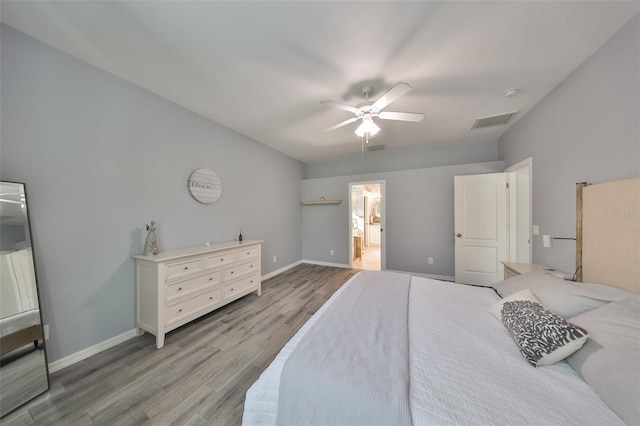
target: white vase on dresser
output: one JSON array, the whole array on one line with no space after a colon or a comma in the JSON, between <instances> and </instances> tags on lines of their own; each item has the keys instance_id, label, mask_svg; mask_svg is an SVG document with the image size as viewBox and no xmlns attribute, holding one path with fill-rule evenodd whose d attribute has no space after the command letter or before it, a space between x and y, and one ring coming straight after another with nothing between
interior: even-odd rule
<instances>
[{"instance_id":1,"label":"white vase on dresser","mask_svg":"<svg viewBox=\"0 0 640 426\"><path fill-rule=\"evenodd\" d=\"M154 256L134 256L136 263L136 293L137 307L136 322L137 334L141 335L146 331L156 335L156 348L163 348L165 334L195 319L254 291L261 295L261 241L232 241L204 246L162 252Z\"/></svg>"}]
</instances>

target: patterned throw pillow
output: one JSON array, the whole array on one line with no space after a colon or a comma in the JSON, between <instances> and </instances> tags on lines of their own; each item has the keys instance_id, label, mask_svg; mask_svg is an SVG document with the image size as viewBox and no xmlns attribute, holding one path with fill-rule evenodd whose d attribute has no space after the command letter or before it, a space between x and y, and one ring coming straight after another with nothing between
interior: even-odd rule
<instances>
[{"instance_id":1,"label":"patterned throw pillow","mask_svg":"<svg viewBox=\"0 0 640 426\"><path fill-rule=\"evenodd\" d=\"M588 338L587 330L569 323L561 317L544 308L541 304L530 300L515 300L503 302L501 312L501 320L519 347L520 351L529 364L536 366L549 365L562 360L581 348Z\"/></svg>"}]
</instances>

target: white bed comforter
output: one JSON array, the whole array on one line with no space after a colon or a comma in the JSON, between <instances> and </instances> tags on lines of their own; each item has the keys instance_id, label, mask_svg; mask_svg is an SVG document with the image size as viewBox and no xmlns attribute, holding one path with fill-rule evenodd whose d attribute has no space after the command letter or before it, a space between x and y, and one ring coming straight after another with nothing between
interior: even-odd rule
<instances>
[{"instance_id":1,"label":"white bed comforter","mask_svg":"<svg viewBox=\"0 0 640 426\"><path fill-rule=\"evenodd\" d=\"M384 281L376 272L362 272L327 309L296 347L286 361L280 377L278 408L276 423L280 425L301 425L300 418L304 417L304 424L313 425L337 424L355 426L370 426L372 418L381 424L412 425L409 404L408 301L411 275L398 273L384 274Z\"/></svg>"},{"instance_id":2,"label":"white bed comforter","mask_svg":"<svg viewBox=\"0 0 640 426\"><path fill-rule=\"evenodd\" d=\"M523 359L506 330L486 309L500 298L490 289L461 285L412 276L409 300L408 325L409 349L409 407L413 425L448 424L510 425L530 424L535 425L623 425L622 421L594 392L567 363L561 362L551 366L536 368L532 367ZM301 329L287 344L261 376L247 392L243 418L243 425L276 425L281 372L287 358L318 319L351 283L361 278L361 272L343 286ZM372 418L362 420L372 425L384 424ZM302 418L294 424L312 424ZM377 272L382 280L387 272Z\"/></svg>"},{"instance_id":3,"label":"white bed comforter","mask_svg":"<svg viewBox=\"0 0 640 426\"><path fill-rule=\"evenodd\" d=\"M32 309L7 317L0 319L0 337L6 336L16 332L40 323L39 309Z\"/></svg>"}]
</instances>

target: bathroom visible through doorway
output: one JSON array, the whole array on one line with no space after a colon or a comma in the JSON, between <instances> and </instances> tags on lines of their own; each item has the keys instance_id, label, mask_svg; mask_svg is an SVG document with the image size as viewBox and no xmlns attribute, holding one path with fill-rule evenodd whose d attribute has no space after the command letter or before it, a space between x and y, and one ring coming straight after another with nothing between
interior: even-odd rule
<instances>
[{"instance_id":1,"label":"bathroom visible through doorway","mask_svg":"<svg viewBox=\"0 0 640 426\"><path fill-rule=\"evenodd\" d=\"M376 270L385 269L384 262L384 181L376 181L374 182L364 182L350 183L350 217L351 227L350 231L351 259L351 265L353 269Z\"/></svg>"}]
</instances>

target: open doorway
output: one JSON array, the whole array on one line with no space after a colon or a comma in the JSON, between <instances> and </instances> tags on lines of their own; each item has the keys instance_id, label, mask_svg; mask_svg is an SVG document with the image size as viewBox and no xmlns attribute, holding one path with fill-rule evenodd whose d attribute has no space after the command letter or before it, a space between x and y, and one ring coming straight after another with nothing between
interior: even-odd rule
<instances>
[{"instance_id":1,"label":"open doorway","mask_svg":"<svg viewBox=\"0 0 640 426\"><path fill-rule=\"evenodd\" d=\"M375 181L371 182L349 183L350 203L349 210L351 227L350 228L350 263L352 268L367 270L385 270L384 253L384 181Z\"/></svg>"}]
</instances>

